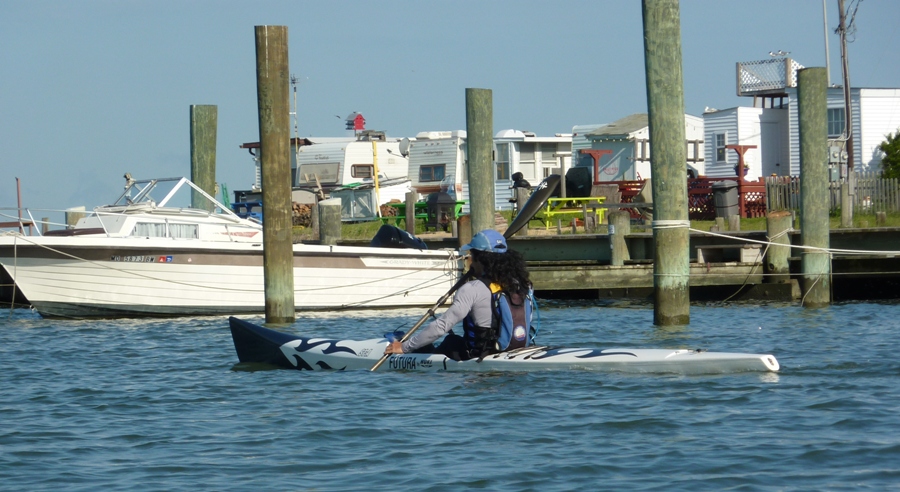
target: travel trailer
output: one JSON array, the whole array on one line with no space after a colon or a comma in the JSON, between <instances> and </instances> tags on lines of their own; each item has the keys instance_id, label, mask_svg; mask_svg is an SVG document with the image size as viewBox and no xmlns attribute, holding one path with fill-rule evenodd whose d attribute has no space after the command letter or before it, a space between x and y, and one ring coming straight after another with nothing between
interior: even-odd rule
<instances>
[{"instance_id":1,"label":"travel trailer","mask_svg":"<svg viewBox=\"0 0 900 492\"><path fill-rule=\"evenodd\" d=\"M513 130L501 130L494 136L494 181L496 210L512 209L512 175L519 171L534 186L551 174L557 174L571 165L571 152L572 138L570 134L559 134L553 137L538 137L532 133ZM444 131L422 132L403 145L409 156L409 174L413 189L423 197L434 192L446 192L460 200L468 200L466 131Z\"/></svg>"},{"instance_id":2,"label":"travel trailer","mask_svg":"<svg viewBox=\"0 0 900 492\"><path fill-rule=\"evenodd\" d=\"M376 167L380 180L407 181L408 159L400 153L400 139L389 139L381 132L362 132L356 139L350 141L326 142L300 146L295 149L292 165L292 183L294 187L315 189L320 187L327 192L351 184L374 179ZM383 186L388 183L378 183Z\"/></svg>"},{"instance_id":3,"label":"travel trailer","mask_svg":"<svg viewBox=\"0 0 900 492\"><path fill-rule=\"evenodd\" d=\"M385 186L407 180L408 158L400 153L400 139L386 137L383 132L365 131L354 137L312 137L291 139L291 188L316 192L320 187L325 193L353 184L374 181L374 168L378 168L379 186ZM255 172L254 192L261 189L260 157L259 152L261 145L257 142L241 144L240 148L248 149L253 157Z\"/></svg>"},{"instance_id":4,"label":"travel trailer","mask_svg":"<svg viewBox=\"0 0 900 492\"><path fill-rule=\"evenodd\" d=\"M401 139L386 137L383 132L364 131L353 137L323 138L319 137L291 138L291 173L292 201L300 203L314 203L317 196L331 195L342 199L342 216L344 220L370 219L379 215L379 206L394 200L403 201L407 193L412 190L410 181L407 176L408 159L401 151ZM241 215L259 216L261 212L261 178L259 152L260 144L256 142L243 144L240 148L247 148L253 156L256 173L256 179L252 190L235 191L235 203Z\"/></svg>"}]
</instances>

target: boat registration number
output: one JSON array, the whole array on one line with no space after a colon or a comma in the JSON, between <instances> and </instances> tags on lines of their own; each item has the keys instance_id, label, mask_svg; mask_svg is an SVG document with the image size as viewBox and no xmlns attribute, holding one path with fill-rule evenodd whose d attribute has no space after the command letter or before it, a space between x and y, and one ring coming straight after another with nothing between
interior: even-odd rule
<instances>
[{"instance_id":1,"label":"boat registration number","mask_svg":"<svg viewBox=\"0 0 900 492\"><path fill-rule=\"evenodd\" d=\"M132 255L115 255L111 257L111 261L118 262L127 262L150 263L160 262L161 263L172 263L172 256L154 256Z\"/></svg>"}]
</instances>

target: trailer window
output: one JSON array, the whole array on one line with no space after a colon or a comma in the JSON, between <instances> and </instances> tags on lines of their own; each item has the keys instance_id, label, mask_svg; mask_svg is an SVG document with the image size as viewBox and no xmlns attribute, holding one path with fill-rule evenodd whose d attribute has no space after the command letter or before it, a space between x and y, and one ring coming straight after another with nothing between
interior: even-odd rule
<instances>
[{"instance_id":1,"label":"trailer window","mask_svg":"<svg viewBox=\"0 0 900 492\"><path fill-rule=\"evenodd\" d=\"M419 182L434 182L443 180L445 176L445 164L439 164L435 165L424 165L419 168Z\"/></svg>"},{"instance_id":2,"label":"trailer window","mask_svg":"<svg viewBox=\"0 0 900 492\"><path fill-rule=\"evenodd\" d=\"M354 178L369 178L373 177L374 173L374 165L370 164L357 164L351 166L351 176Z\"/></svg>"},{"instance_id":3,"label":"trailer window","mask_svg":"<svg viewBox=\"0 0 900 492\"><path fill-rule=\"evenodd\" d=\"M510 179L510 143L497 143L497 149L495 167L496 180L506 180Z\"/></svg>"}]
</instances>

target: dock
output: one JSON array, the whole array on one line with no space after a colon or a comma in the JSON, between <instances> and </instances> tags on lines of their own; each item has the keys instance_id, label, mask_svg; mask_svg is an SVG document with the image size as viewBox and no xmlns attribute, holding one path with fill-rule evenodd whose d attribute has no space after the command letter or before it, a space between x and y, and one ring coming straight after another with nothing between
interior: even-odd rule
<instances>
[{"instance_id":1,"label":"dock","mask_svg":"<svg viewBox=\"0 0 900 492\"><path fill-rule=\"evenodd\" d=\"M610 241L607 234L578 234L514 236L508 240L510 248L520 252L525 256L536 292L540 297L562 299L596 299L611 298L640 299L653 298L653 232L636 232L625 236L631 258L622 266L612 266ZM766 248L747 241L767 242L766 231L729 231L726 238L695 232L690 233L690 287L692 300L793 301L799 299L800 248L793 248L790 258L790 281L778 283L766 272L764 253ZM835 301L889 299L900 297L900 257L890 254L900 243L900 228L834 229L830 234L831 248L836 251L832 258L832 279ZM430 248L456 248L456 239L446 234L429 234L420 236ZM789 233L792 246L800 245L800 230ZM857 253L863 244L867 252Z\"/></svg>"}]
</instances>

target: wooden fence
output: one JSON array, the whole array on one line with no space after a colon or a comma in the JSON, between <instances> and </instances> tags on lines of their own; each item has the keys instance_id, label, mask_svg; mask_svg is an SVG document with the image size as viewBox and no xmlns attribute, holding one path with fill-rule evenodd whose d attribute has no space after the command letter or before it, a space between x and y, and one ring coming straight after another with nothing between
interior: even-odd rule
<instances>
[{"instance_id":1,"label":"wooden fence","mask_svg":"<svg viewBox=\"0 0 900 492\"><path fill-rule=\"evenodd\" d=\"M878 212L900 212L900 180L882 178L879 172L856 172L856 193L852 198L854 213L871 214ZM800 210L800 177L788 177L778 176L765 178L767 204L768 210ZM830 195L830 212L835 213L841 209L841 182L831 182L829 187Z\"/></svg>"}]
</instances>

